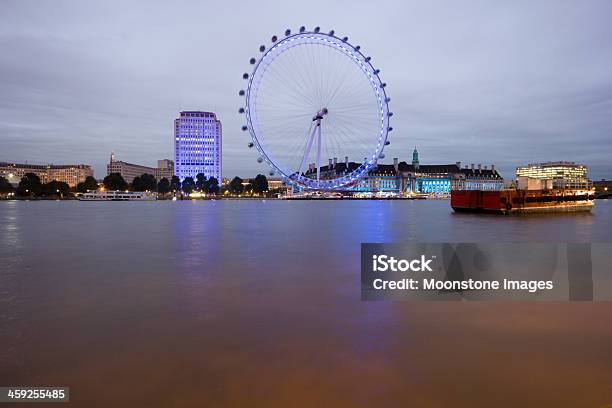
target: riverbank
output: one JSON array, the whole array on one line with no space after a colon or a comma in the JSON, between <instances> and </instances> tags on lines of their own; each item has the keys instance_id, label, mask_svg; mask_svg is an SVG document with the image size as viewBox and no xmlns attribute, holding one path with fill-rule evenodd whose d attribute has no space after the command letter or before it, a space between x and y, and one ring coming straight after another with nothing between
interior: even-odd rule
<instances>
[{"instance_id":1,"label":"riverbank","mask_svg":"<svg viewBox=\"0 0 612 408\"><path fill-rule=\"evenodd\" d=\"M449 200L445 198L413 197L352 197L348 196L342 197L258 197L236 197L228 196L206 197L179 197L158 197L154 200L149 201L210 201L233 200L255 201L268 200L323 201L347 201L351 200L360 201L366 201L370 200L374 201L409 200ZM0 198L1 201L79 201L78 197L66 197L62 198L54 197L12 197L8 198ZM96 200L99 202L104 200Z\"/></svg>"},{"instance_id":2,"label":"riverbank","mask_svg":"<svg viewBox=\"0 0 612 408\"><path fill-rule=\"evenodd\" d=\"M424 196L406 197L354 197L350 196L336 197L293 197L289 196L283 197L235 197L227 196L205 197L157 197L157 199L151 201L211 201L234 200L254 201L269 200L282 200L297 201L419 201L423 200L432 201L450 201L449 197L428 197ZM79 201L78 197L65 197L61 198L55 197L14 197L0 197L0 201ZM594 197L598 200L608 200L611 196L604 196L602 197Z\"/></svg>"}]
</instances>

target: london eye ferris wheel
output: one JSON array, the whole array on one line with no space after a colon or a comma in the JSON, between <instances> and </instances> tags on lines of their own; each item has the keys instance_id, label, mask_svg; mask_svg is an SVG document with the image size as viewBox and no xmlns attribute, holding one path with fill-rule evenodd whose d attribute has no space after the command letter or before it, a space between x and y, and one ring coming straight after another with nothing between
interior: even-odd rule
<instances>
[{"instance_id":1,"label":"london eye ferris wheel","mask_svg":"<svg viewBox=\"0 0 612 408\"><path fill-rule=\"evenodd\" d=\"M310 32L302 26L296 34L286 29L284 37L272 36L270 49L261 44L259 58L251 57L252 72L242 74L246 85L238 94L246 99L238 111L245 116L246 123L241 129L250 133L252 140L248 145L257 149L260 163L264 161L272 168L271 174L278 174L288 181L307 189L338 189L355 183L384 157L383 150L388 143L389 119L392 115L388 107L390 99L386 94L386 84L381 81L378 70L373 67L370 57L363 54L359 45L352 45L347 37L337 37L333 31L324 34L318 26ZM357 164L348 165L348 157Z\"/></svg>"}]
</instances>

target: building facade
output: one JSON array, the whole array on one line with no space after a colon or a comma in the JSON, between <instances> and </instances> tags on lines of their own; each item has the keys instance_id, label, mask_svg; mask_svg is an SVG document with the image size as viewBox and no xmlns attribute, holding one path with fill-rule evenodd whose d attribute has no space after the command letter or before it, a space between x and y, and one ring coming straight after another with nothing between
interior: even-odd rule
<instances>
[{"instance_id":1,"label":"building facade","mask_svg":"<svg viewBox=\"0 0 612 408\"><path fill-rule=\"evenodd\" d=\"M164 178L171 180L174 174L174 161L169 159L163 159L157 161L157 167L155 171L154 175L158 181Z\"/></svg>"},{"instance_id":2,"label":"building facade","mask_svg":"<svg viewBox=\"0 0 612 408\"><path fill-rule=\"evenodd\" d=\"M154 175L158 181L164 178L171 179L174 173L174 165L173 161L168 159L158 160L158 167L152 167L135 164L117 160L115 154L111 153L110 161L107 166L107 175L114 173L119 173L127 183L132 183L135 177L140 176L145 173Z\"/></svg>"},{"instance_id":3,"label":"building facade","mask_svg":"<svg viewBox=\"0 0 612 408\"><path fill-rule=\"evenodd\" d=\"M54 180L67 183L71 187L76 187L77 184L84 181L89 176L93 176L93 171L91 166L82 164L66 165L55 165L53 164L43 165L0 162L0 175L8 179L13 184L17 184L26 173L34 173L40 178L42 183L47 183Z\"/></svg>"},{"instance_id":4,"label":"building facade","mask_svg":"<svg viewBox=\"0 0 612 408\"><path fill-rule=\"evenodd\" d=\"M553 187L567 186L573 184L578 184L588 182L587 169L585 165L564 161L559 161L555 162L550 162L530 164L523 166L517 167L516 172L516 177L527 177L531 178L553 180Z\"/></svg>"},{"instance_id":5,"label":"building facade","mask_svg":"<svg viewBox=\"0 0 612 408\"><path fill-rule=\"evenodd\" d=\"M285 193L288 188L288 185L284 180L282 177L267 177L268 185L268 190L271 191L277 190L280 191L285 191Z\"/></svg>"},{"instance_id":6,"label":"building facade","mask_svg":"<svg viewBox=\"0 0 612 408\"><path fill-rule=\"evenodd\" d=\"M484 167L480 164L461 167L461 163L447 164L420 165L418 152L415 147L410 164L395 158L392 164L379 164L351 186L347 186L345 190L353 193L376 194L395 196L425 195L436 196L445 196L450 194L452 184L460 181L467 187L474 189L500 189L503 184L503 179L493 165ZM361 163L350 162L346 156L344 162L338 162L335 158L329 160L329 165L321 167L321 178L333 178L350 173L359 167ZM305 175L316 177L316 166L311 163Z\"/></svg>"},{"instance_id":7,"label":"building facade","mask_svg":"<svg viewBox=\"0 0 612 408\"><path fill-rule=\"evenodd\" d=\"M208 178L214 177L218 180L222 181L222 126L215 113L196 111L183 111L174 122L174 157L175 161L174 174L182 180L187 177L195 178L198 173L203 173Z\"/></svg>"}]
</instances>

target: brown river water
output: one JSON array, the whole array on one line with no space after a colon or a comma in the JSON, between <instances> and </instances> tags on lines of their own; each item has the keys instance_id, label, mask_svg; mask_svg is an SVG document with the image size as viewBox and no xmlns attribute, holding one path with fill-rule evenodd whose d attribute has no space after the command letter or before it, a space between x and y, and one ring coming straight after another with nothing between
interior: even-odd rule
<instances>
[{"instance_id":1,"label":"brown river water","mask_svg":"<svg viewBox=\"0 0 612 408\"><path fill-rule=\"evenodd\" d=\"M473 407L602 407L612 402L612 302L365 302L360 300L360 242L520 242L611 241L612 201L599 200L592 214L509 217L453 214L447 201L222 201L146 202L0 202L0 386L70 386L70 407L361 406Z\"/></svg>"}]
</instances>

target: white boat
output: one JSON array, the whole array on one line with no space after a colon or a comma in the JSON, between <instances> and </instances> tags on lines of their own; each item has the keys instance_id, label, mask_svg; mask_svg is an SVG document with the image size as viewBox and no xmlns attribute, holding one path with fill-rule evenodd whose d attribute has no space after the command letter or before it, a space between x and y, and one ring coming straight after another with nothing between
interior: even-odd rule
<instances>
[{"instance_id":1,"label":"white boat","mask_svg":"<svg viewBox=\"0 0 612 408\"><path fill-rule=\"evenodd\" d=\"M84 201L150 201L158 199L155 193L145 192L136 192L114 191L96 191L82 194L79 198L79 200Z\"/></svg>"}]
</instances>

